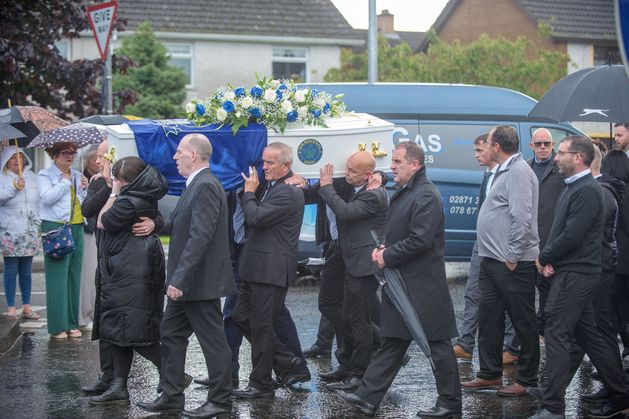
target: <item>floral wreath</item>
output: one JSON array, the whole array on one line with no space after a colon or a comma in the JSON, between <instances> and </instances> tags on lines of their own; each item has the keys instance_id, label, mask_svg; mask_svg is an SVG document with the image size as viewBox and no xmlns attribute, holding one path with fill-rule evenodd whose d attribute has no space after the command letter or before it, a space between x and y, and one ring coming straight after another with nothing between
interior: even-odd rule
<instances>
[{"instance_id":1,"label":"floral wreath","mask_svg":"<svg viewBox=\"0 0 629 419\"><path fill-rule=\"evenodd\" d=\"M327 127L325 122L328 118L341 116L345 111L345 104L340 100L344 95L340 94L333 97L328 93L308 88L298 88L292 80L274 80L270 78L259 79L256 74L257 81L255 86L248 88L242 86L234 88L230 83L225 87L221 87L209 98L205 99L195 98L186 104L187 117L198 126L202 125L217 124L221 126L227 124L231 126L234 136L241 127L247 127L250 122L261 123L267 127L283 133L286 128L298 128L306 125Z\"/></svg>"}]
</instances>

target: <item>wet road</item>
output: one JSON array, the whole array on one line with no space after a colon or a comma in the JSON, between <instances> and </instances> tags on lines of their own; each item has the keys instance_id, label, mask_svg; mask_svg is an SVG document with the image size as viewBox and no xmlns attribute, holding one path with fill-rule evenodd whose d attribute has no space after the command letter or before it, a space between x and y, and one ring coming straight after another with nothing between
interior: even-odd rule
<instances>
[{"instance_id":1,"label":"wet road","mask_svg":"<svg viewBox=\"0 0 629 419\"><path fill-rule=\"evenodd\" d=\"M85 337L63 341L50 341L43 322L23 323L23 335L8 353L0 356L0 418L95 418L150 417L134 405L138 401L151 400L156 397L158 374L154 367L140 356L136 356L129 381L131 407L91 407L80 391L80 386L92 383L97 376L99 367L97 344ZM314 380L292 390L278 389L274 400L235 401L232 418L336 418L361 417L337 400L317 377L317 372L326 371L336 366L336 361L329 358L319 358L308 362ZM381 418L412 418L420 408L432 406L436 398L434 380L428 363L414 343L410 348L411 362L401 371L376 414ZM463 418L516 418L527 417L539 409L539 403L527 396L512 399L499 397L495 392L463 393ZM316 299L318 288L310 283L290 288L287 303L298 329L303 347L311 346L316 337L318 314ZM587 410L577 395L598 390L601 384L588 378L591 366L585 361L568 390L566 397L568 417L577 418L587 417ZM206 376L207 372L199 345L193 337L188 352L186 370L195 377ZM186 390L186 407L193 408L205 401L206 393L203 387L194 384ZM45 306L43 274L34 274L33 306ZM450 287L458 318L463 308L464 283L458 279ZM246 385L250 366L248 345L245 340L241 353L240 385ZM461 380L470 379L478 368L478 360L475 353L473 363L459 363ZM504 379L508 383L515 372L515 367L506 367ZM7 311L3 295L0 310ZM45 309L38 312L45 318Z\"/></svg>"}]
</instances>

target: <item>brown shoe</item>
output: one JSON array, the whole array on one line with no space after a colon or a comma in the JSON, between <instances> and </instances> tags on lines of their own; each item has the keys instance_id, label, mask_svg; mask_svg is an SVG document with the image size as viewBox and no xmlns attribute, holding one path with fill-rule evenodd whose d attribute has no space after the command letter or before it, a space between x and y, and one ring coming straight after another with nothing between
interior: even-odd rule
<instances>
[{"instance_id":1,"label":"brown shoe","mask_svg":"<svg viewBox=\"0 0 629 419\"><path fill-rule=\"evenodd\" d=\"M472 359L472 354L466 351L461 345L457 344L456 343L453 347L453 351L457 359L461 359L469 361L473 360Z\"/></svg>"},{"instance_id":2,"label":"brown shoe","mask_svg":"<svg viewBox=\"0 0 629 419\"><path fill-rule=\"evenodd\" d=\"M512 383L514 384L509 385L497 390L497 392L500 396L509 397L515 397L527 394L525 387L517 383Z\"/></svg>"},{"instance_id":3,"label":"brown shoe","mask_svg":"<svg viewBox=\"0 0 629 419\"><path fill-rule=\"evenodd\" d=\"M514 355L507 351L504 351L502 355L502 361L503 365L509 365L516 364L518 361L519 357L516 355Z\"/></svg>"},{"instance_id":4,"label":"brown shoe","mask_svg":"<svg viewBox=\"0 0 629 419\"><path fill-rule=\"evenodd\" d=\"M478 377L470 381L460 383L463 389L474 390L496 390L502 387L502 382L501 378L493 380L486 380Z\"/></svg>"}]
</instances>

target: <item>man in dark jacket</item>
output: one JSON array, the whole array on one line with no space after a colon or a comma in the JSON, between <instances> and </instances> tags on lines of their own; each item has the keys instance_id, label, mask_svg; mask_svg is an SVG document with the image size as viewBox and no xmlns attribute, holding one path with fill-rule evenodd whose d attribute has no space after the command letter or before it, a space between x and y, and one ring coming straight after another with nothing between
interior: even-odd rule
<instances>
[{"instance_id":1,"label":"man in dark jacket","mask_svg":"<svg viewBox=\"0 0 629 419\"><path fill-rule=\"evenodd\" d=\"M619 354L606 343L595 321L592 299L593 291L601 271L601 245L603 237L603 212L601 188L591 174L589 167L594 157L594 146L589 138L582 136L570 136L562 140L555 158L567 185L562 194L556 207L553 223L547 242L536 263L539 272L552 282L545 310L546 318L545 332L548 385L542 391L537 387L526 390L535 397L541 397L544 409L532 418L563 418L565 407L565 391L571 380L571 364L579 349L572 345L573 339L587 354L596 367L609 394L609 401L604 407L590 411L590 417L609 417L629 409L628 387L623 378Z\"/></svg>"},{"instance_id":2,"label":"man in dark jacket","mask_svg":"<svg viewBox=\"0 0 629 419\"><path fill-rule=\"evenodd\" d=\"M444 417L460 414L462 406L457 362L449 339L457 335L454 313L446 279L444 256L444 214L440 194L426 176L423 150L414 143L404 142L397 145L392 156L392 169L395 181L402 187L391 199L385 230L385 244L372 252L372 257L380 268L397 267L401 273L410 299L427 335L433 360L438 398L434 407L420 411L417 416L428 417ZM387 298L383 298L381 310L381 328L382 344L373 356L358 388L353 394L338 390L337 395L350 405L369 415L374 413L401 367L405 353L412 340L411 336L403 320Z\"/></svg>"},{"instance_id":3,"label":"man in dark jacket","mask_svg":"<svg viewBox=\"0 0 629 419\"><path fill-rule=\"evenodd\" d=\"M194 332L202 349L209 372L210 385L206 403L193 410L183 412L187 417L210 417L231 412L231 358L224 332L220 298L235 292L235 286L229 258L227 205L224 191L220 182L211 174L209 166L212 148L208 138L201 134L187 134L180 142L174 157L179 173L186 178L186 187L171 215L170 222L164 228L171 233L170 248L167 267L167 291L168 301L161 325L162 361L162 395L151 403L138 403L139 407L150 412L179 413L184 407L184 370L188 338Z\"/></svg>"},{"instance_id":4,"label":"man in dark jacket","mask_svg":"<svg viewBox=\"0 0 629 419\"><path fill-rule=\"evenodd\" d=\"M531 167L537 178L539 183L538 216L538 232L540 241L539 248L544 248L553 220L555 207L560 194L565 184L554 159L555 155L552 134L545 128L539 128L533 132L530 146L535 156L527 162ZM542 275L538 274L536 284L539 294L538 310L536 315L538 324L538 333L543 337L544 321L544 308L548 295L550 284Z\"/></svg>"},{"instance_id":5,"label":"man in dark jacket","mask_svg":"<svg viewBox=\"0 0 629 419\"><path fill-rule=\"evenodd\" d=\"M263 152L263 167L267 184L260 199L255 193L260 184L255 167L250 167L250 177L243 175L245 183L241 204L247 228L247 237L240 259L241 284L235 309L232 317L251 344L252 369L248 387L232 391L235 396L245 398L273 397L275 385L272 379L272 371L275 370L276 376L286 386L310 380L310 373L297 372L302 361L281 342L275 332L275 328L279 312L285 300L288 284L295 280L297 269L297 248L304 208L303 191L292 185L283 182L292 175L292 149L285 144L276 142L268 145Z\"/></svg>"}]
</instances>

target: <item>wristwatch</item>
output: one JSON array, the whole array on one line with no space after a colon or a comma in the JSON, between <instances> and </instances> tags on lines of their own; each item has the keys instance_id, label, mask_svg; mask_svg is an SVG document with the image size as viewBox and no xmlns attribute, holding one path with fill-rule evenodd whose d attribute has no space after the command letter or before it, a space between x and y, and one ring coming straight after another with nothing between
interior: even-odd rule
<instances>
[{"instance_id":1,"label":"wristwatch","mask_svg":"<svg viewBox=\"0 0 629 419\"><path fill-rule=\"evenodd\" d=\"M119 195L115 193L111 192L113 193L110 193L109 197L112 198L117 198Z\"/></svg>"}]
</instances>

